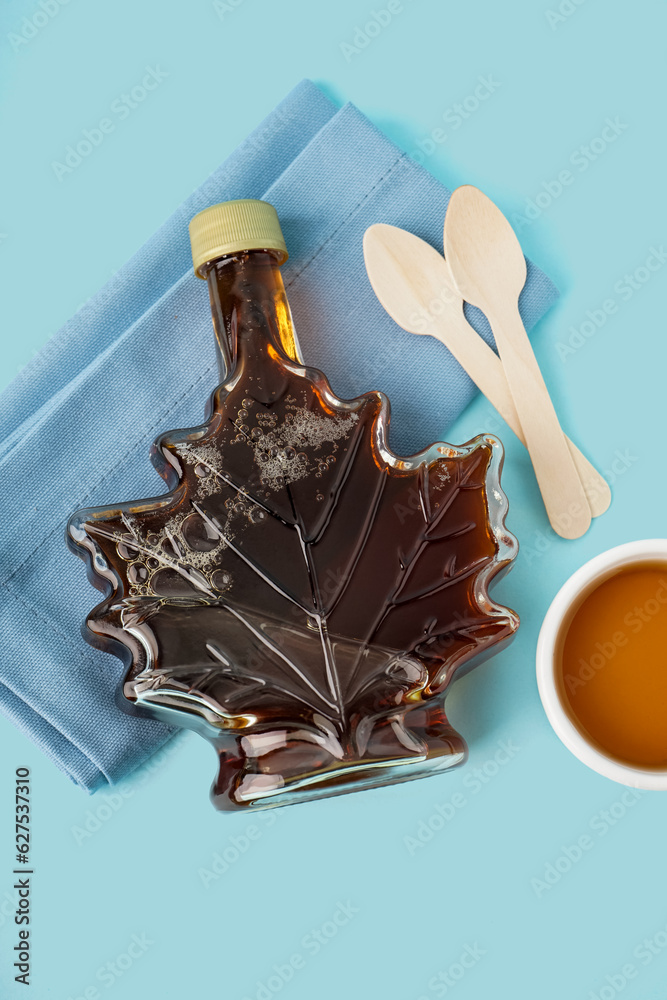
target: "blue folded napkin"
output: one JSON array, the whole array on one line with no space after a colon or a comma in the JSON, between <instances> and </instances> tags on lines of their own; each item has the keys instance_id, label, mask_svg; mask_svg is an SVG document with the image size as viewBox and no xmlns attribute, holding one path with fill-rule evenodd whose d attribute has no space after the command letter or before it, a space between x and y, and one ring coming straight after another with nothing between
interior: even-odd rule
<instances>
[{"instance_id":1,"label":"blue folded napkin","mask_svg":"<svg viewBox=\"0 0 667 1000\"><path fill-rule=\"evenodd\" d=\"M206 287L193 275L187 226L194 213L215 202L240 197L262 198L276 205L291 256L282 270L306 363L325 370L337 395L347 398L368 390L384 389L392 403L391 443L398 453L411 453L443 435L475 393L472 383L441 343L405 333L388 318L374 296L364 271L361 237L370 223L386 222L405 227L440 248L448 191L386 138L350 104L338 110L311 82L302 82L112 279L56 334L2 395L0 410L1 518L5 528L0 544L2 656L0 667L0 710L80 785L90 790L119 779L141 763L172 735L163 724L126 716L114 703L114 693L124 671L119 659L90 648L80 635L81 622L100 597L87 581L82 563L64 547L64 524L74 509L164 493L164 484L147 460L150 444L161 431L198 424L217 377ZM520 309L527 327L532 326L558 296L550 280L530 263ZM482 315L471 310L473 324L490 341L490 331Z\"/></svg>"}]
</instances>

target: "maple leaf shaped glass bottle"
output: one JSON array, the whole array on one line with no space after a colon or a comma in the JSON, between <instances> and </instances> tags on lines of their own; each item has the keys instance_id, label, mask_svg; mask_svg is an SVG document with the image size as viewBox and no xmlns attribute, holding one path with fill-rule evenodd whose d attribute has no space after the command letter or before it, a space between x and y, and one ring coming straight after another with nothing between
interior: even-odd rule
<instances>
[{"instance_id":1,"label":"maple leaf shaped glass bottle","mask_svg":"<svg viewBox=\"0 0 667 1000\"><path fill-rule=\"evenodd\" d=\"M488 584L509 566L516 553L516 540L505 528L506 499L499 484L503 447L486 434L459 448L439 443L408 459L394 456L387 443L389 404L381 392L371 392L352 400L337 399L323 374L302 364L280 271L287 254L275 209L263 201L236 201L210 207L190 224L196 274L208 282L222 381L211 398L206 422L198 428L164 433L155 443L150 457L171 491L163 496L77 512L68 523L68 544L87 561L90 580L106 594L84 623L87 640L123 658L127 668L120 701L127 710L199 731L216 747L220 766L211 794L217 808L265 807L420 777L452 767L466 759L466 745L444 715L444 696L453 678L511 639L519 624L515 613L491 601Z\"/></svg>"}]
</instances>

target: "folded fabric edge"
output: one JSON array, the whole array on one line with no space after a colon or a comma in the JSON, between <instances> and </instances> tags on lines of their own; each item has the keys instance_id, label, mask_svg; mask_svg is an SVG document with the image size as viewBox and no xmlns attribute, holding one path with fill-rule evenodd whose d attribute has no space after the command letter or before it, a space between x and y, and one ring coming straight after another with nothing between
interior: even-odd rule
<instances>
[{"instance_id":1,"label":"folded fabric edge","mask_svg":"<svg viewBox=\"0 0 667 1000\"><path fill-rule=\"evenodd\" d=\"M143 266L144 258L154 256L158 248L169 242L180 219L191 216L205 206L201 202L209 188L215 186L220 175L230 163L243 155L244 149L251 149L276 120L289 115L288 108L295 107L302 101L308 101L312 107L316 107L316 117L324 123L338 111L337 105L307 78L300 81L222 162L196 188L103 286L99 289L52 335L35 355L0 393L0 401L6 420L8 412L21 406L22 397L38 383L45 372L49 372L53 384L54 363L58 361L61 352L66 351L70 340L75 338L74 330L87 323L89 313L110 298L114 297L119 286L131 279L138 266ZM13 427L8 428L0 448L0 456L8 452L6 444L9 437L14 444L23 427L29 427L36 411L43 407L37 406L19 416ZM55 388L54 397L66 390L69 381ZM304 136L308 143L320 129L321 123L308 139L306 130ZM173 282L159 291L158 298L166 293ZM42 400L42 406L48 406L49 400ZM135 316L132 323L142 316Z\"/></svg>"},{"instance_id":2,"label":"folded fabric edge","mask_svg":"<svg viewBox=\"0 0 667 1000\"><path fill-rule=\"evenodd\" d=\"M539 321L560 297L560 291L549 275L529 257L525 256L527 267L527 277L520 296L520 311L525 314L524 321L530 330ZM406 165L431 179L445 191L447 196L446 201L447 206L452 193L447 185L419 163L412 159L409 153L381 129L350 100L341 108L341 112L349 108L376 134L377 138L393 146L403 157ZM544 301L533 311L525 306L525 300L530 299L536 280L541 283L540 291ZM464 306L467 317L474 316L488 326L488 322L482 312L466 302ZM439 253L443 253L442 246L435 248Z\"/></svg>"},{"instance_id":3,"label":"folded fabric edge","mask_svg":"<svg viewBox=\"0 0 667 1000\"><path fill-rule=\"evenodd\" d=\"M91 793L100 787L109 784L109 780L94 762L72 743L57 729L20 697L0 682L0 713L20 731L78 786Z\"/></svg>"},{"instance_id":4,"label":"folded fabric edge","mask_svg":"<svg viewBox=\"0 0 667 1000\"><path fill-rule=\"evenodd\" d=\"M77 775L78 768L71 768L65 763L59 761L57 756L47 750L42 743L40 743L39 739L34 737L31 730L28 726L23 726L19 725L19 728L23 729L30 738L44 749L48 754L57 764L61 769L70 774L70 776L76 783L81 785L81 787L85 787L89 790L93 790L97 787L109 782L109 779L99 771L95 776L81 780ZM407 154L401 151L399 147L371 122L352 104L349 104L344 107L353 109L359 116L367 126L375 130L385 143L390 143L396 150L398 155L401 155L407 158ZM537 270L540 276L544 278L545 288L547 288L547 282L553 290L553 297L551 302L541 303L541 315L543 315L552 303L559 296L557 291L546 275L538 269ZM104 352L99 353L101 354L96 355L91 364L97 364ZM67 738L62 736L62 734L56 729L54 729L54 733L64 741L67 742ZM39 714L35 713L37 719L41 720L43 726L44 724L49 725ZM172 734L168 734L165 738L164 743L168 742L172 738ZM137 317L135 323L140 321L147 314L143 312L142 316ZM154 301L146 312L155 307L158 300ZM3 710L2 704L0 704L0 711L9 716L8 712ZM31 423L35 420L35 415L34 414L28 419ZM433 178L433 181L444 188L440 181ZM153 749L152 753L164 744L160 743ZM432 178L432 176L429 171L424 170L425 174ZM45 411L40 416L45 416L49 414ZM165 294L170 291L173 286L170 286L170 288L166 290ZM140 761L134 766L139 767L142 762ZM533 322L535 322L540 318L539 314ZM116 342L115 341L109 346L113 347ZM92 768L97 766L91 762L91 763ZM415 170L419 165L414 164ZM62 398L66 399L66 392ZM145 760L151 755L147 754ZM81 375L87 369L83 369ZM35 731L40 727L35 727ZM88 759L84 757L84 762ZM298 156L303 155L300 152ZM20 698L16 699L21 702ZM326 128L326 125L322 127Z\"/></svg>"},{"instance_id":5,"label":"folded fabric edge","mask_svg":"<svg viewBox=\"0 0 667 1000\"><path fill-rule=\"evenodd\" d=\"M392 149L395 154L395 161L388 173L403 167L412 170L445 194L445 213L451 194L450 189L422 165L413 160L406 151L376 125L350 100L320 130L318 138L348 113L356 119L358 128L373 134L376 141ZM549 276L534 262L526 256L527 272L526 282L520 296L519 309L527 330L532 330L559 298L560 291ZM477 308L464 302L465 315L477 331L495 348L493 336L486 316ZM286 289L299 278L322 250L323 243L315 255L301 266L297 274L286 281ZM360 205L334 228L327 239L333 238L338 228L342 228L364 204L363 200ZM300 159L309 156L308 144L294 159L287 169L293 169ZM266 194L267 199L271 197L271 187ZM386 177L380 177L377 183L384 181ZM478 391L475 386L471 399ZM434 247L441 254L443 248ZM367 197L372 193L372 187L367 193ZM278 183L279 177L272 186Z\"/></svg>"},{"instance_id":6,"label":"folded fabric edge","mask_svg":"<svg viewBox=\"0 0 667 1000\"><path fill-rule=\"evenodd\" d=\"M167 730L164 739L159 741L129 770L116 779L106 774L77 746L18 695L0 681L0 713L54 763L57 768L64 773L79 787L91 794L101 788L113 786L139 768L166 745L173 741L179 732Z\"/></svg>"},{"instance_id":7,"label":"folded fabric edge","mask_svg":"<svg viewBox=\"0 0 667 1000\"><path fill-rule=\"evenodd\" d=\"M531 261L528 261L529 279L522 295L526 306L521 309L527 328L531 329L558 298L560 293L549 277ZM33 429L67 398L69 392L80 376L105 353L104 347L78 374L34 411L0 443L0 461L4 460L29 432ZM338 113L352 110L361 122L375 133L379 139L392 146L405 162L435 181L449 195L447 187L420 165L411 161L407 153L386 135L351 102L347 102ZM2 400L22 376L29 377L33 368L39 368L49 356L50 352L57 349L57 332L19 375L0 395ZM133 256L123 267L119 273L130 270L163 231L173 224L175 218L182 213L191 198L183 202L172 216ZM466 304L466 314L480 332L489 333L487 321L483 314ZM285 103L295 92L305 86L310 93L314 92L331 105L332 117L336 117L336 107L308 80L304 80L280 103ZM127 329L131 329L147 315L150 311L174 286L175 282L158 295L143 312L134 318ZM83 319L86 308L97 299L105 296L110 283L106 284L83 306L61 330L79 318ZM538 273L541 284L540 300L536 301L530 286L530 273ZM305 146L290 163L287 170L307 151ZM200 185L203 189L219 171L221 166ZM243 142L250 142L253 135L264 127L264 122ZM310 141L330 124L330 117Z\"/></svg>"},{"instance_id":8,"label":"folded fabric edge","mask_svg":"<svg viewBox=\"0 0 667 1000\"><path fill-rule=\"evenodd\" d=\"M14 448L23 445L55 411L59 405L66 405L68 397L78 383L86 378L108 354L160 304L188 276L186 271L149 305L143 313L135 318L119 337L104 348L64 387L30 416L18 430L13 432L0 447L0 465L9 459ZM527 329L531 330L558 298L559 292L549 277L528 259L528 276L520 304L522 316ZM323 125L314 138L325 132L339 116L352 115L356 120L358 128L373 133L377 141L389 147L395 153L396 163L392 169L398 169L403 163L437 187L449 198L449 192L445 185L422 166L411 160L405 152L372 123L352 102L348 102ZM476 330L493 346L493 339L488 322L481 311L465 303L465 313ZM295 276L286 282L286 287L299 278L321 251L321 245L312 258L304 262ZM352 217L354 213L341 220L337 220L326 242ZM285 170L291 168L309 152L306 146L294 159ZM262 195L269 198L282 173ZM470 399L475 397L477 390L472 387Z\"/></svg>"}]
</instances>

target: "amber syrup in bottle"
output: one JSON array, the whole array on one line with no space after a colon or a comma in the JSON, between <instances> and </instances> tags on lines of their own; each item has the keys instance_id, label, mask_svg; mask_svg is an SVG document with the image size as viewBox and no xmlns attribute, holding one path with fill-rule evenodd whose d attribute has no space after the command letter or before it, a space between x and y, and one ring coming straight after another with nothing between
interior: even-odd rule
<instances>
[{"instance_id":1,"label":"amber syrup in bottle","mask_svg":"<svg viewBox=\"0 0 667 1000\"><path fill-rule=\"evenodd\" d=\"M88 640L122 657L127 667L121 699L125 709L200 731L216 748L220 767L211 793L217 808L263 807L409 779L446 769L465 760L466 743L447 721L443 698L453 678L511 639L519 623L515 614L490 599L488 585L512 563L517 543L505 527L506 500L499 486L502 447L486 434L459 448L441 442L409 458L398 458L388 447L389 402L377 391L347 401L336 397L322 373L302 363L280 270L287 255L275 210L265 203L248 201L216 205L194 218L191 230L195 270L208 284L221 378L202 426L163 434L154 444L151 458L170 489L164 496L77 512L69 523L69 544L87 560L90 578L106 595L85 623Z\"/></svg>"}]
</instances>

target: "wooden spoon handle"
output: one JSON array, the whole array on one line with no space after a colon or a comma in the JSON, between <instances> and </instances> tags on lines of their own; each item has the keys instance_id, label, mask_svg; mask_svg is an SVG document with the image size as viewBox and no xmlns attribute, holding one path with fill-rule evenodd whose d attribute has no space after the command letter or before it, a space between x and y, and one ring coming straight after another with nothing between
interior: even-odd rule
<instances>
[{"instance_id":1,"label":"wooden spoon handle","mask_svg":"<svg viewBox=\"0 0 667 1000\"><path fill-rule=\"evenodd\" d=\"M524 445L526 442L502 363L492 349L469 323L461 309L460 320L456 325L450 318L434 317L429 332L444 344ZM607 511L611 501L611 492L608 483L570 439L566 437L567 443L589 504L593 518Z\"/></svg>"},{"instance_id":2,"label":"wooden spoon handle","mask_svg":"<svg viewBox=\"0 0 667 1000\"><path fill-rule=\"evenodd\" d=\"M591 510L570 451L519 313L517 303L488 316L540 489L550 523L555 531L564 538L574 539L584 534L591 522Z\"/></svg>"},{"instance_id":3,"label":"wooden spoon handle","mask_svg":"<svg viewBox=\"0 0 667 1000\"><path fill-rule=\"evenodd\" d=\"M611 501L611 490L609 484L571 440L565 435L566 441L589 504L592 517L597 517L604 513L609 508Z\"/></svg>"}]
</instances>

